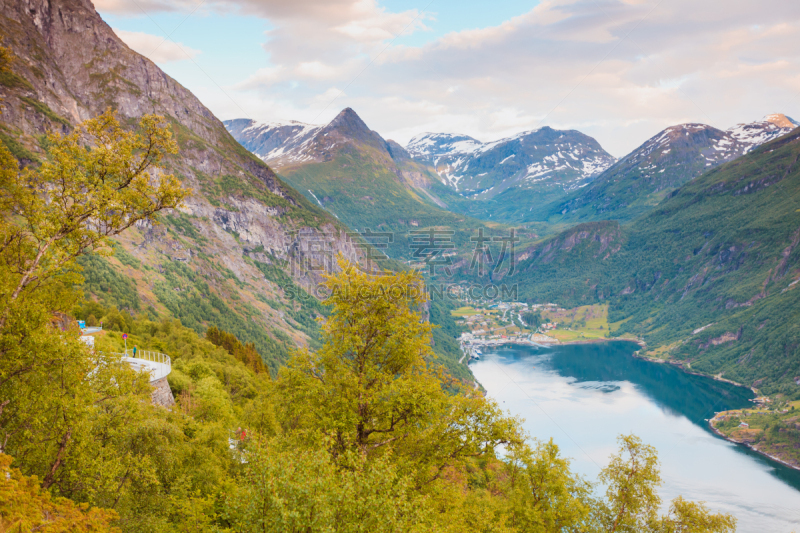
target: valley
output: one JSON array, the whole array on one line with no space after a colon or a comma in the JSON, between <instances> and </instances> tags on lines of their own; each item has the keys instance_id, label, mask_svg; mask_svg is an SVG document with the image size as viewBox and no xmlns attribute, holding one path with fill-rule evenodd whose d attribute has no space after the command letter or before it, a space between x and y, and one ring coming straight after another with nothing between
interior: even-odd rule
<instances>
[{"instance_id":1,"label":"valley","mask_svg":"<svg viewBox=\"0 0 800 533\"><path fill-rule=\"evenodd\" d=\"M111 25L89 0L27 0L0 4L0 493L17 497L0 501L0 529L129 532L206 531L612 531L622 516L627 531L677 532L689 514L708 526L702 531L733 533L736 514L744 531L758 531L760 518L778 529L797 523L800 459L800 123L780 112L732 125L659 122L616 158L585 130L609 140L600 120L566 121L500 112L483 141L475 122L397 121L395 141L379 133L374 103L356 108L358 87L338 83L302 101L320 107L321 125L270 115L297 108L267 97L267 87L296 88L287 76L312 72L320 84L331 74L316 61L265 69L220 91L258 85L265 91L247 112L235 102L220 115L161 66L185 59L149 59L131 43L148 37ZM170 373L159 377L159 403L146 370L126 364L129 344L159 354ZM642 457L646 471L636 492L645 513L632 515L619 484ZM166 38L153 51L165 54L201 54ZM330 29L342 39L373 34L338 22ZM663 480L651 442L664 452ZM285 35L267 26L257 33L279 40ZM90 346L80 335L85 325L95 328ZM164 13L184 8L155 2ZM655 495L661 483L671 504Z\"/></svg>"},{"instance_id":2,"label":"valley","mask_svg":"<svg viewBox=\"0 0 800 533\"><path fill-rule=\"evenodd\" d=\"M552 302L567 309L590 305L607 305L609 324L601 336L642 339L647 345L646 355L777 393L800 397L793 377L800 372L799 337L786 318L796 315L794 283L800 275L796 254L797 208L790 192L798 189L796 121L779 114L722 131L699 123L669 127L617 162L593 140L576 132L562 132L546 128L486 144L464 135L426 134L414 137L405 149L371 131L349 108L327 126L228 121L227 127L260 157L277 166L280 175L354 228L380 229L392 244L381 244L389 256L428 274L432 282L503 285L523 303ZM412 245L425 228L434 236L422 248ZM542 175L528 180L520 171L542 164ZM445 200L431 205L430 196ZM581 335L563 332L564 339ZM416 171L420 179L408 179Z\"/></svg>"}]
</instances>

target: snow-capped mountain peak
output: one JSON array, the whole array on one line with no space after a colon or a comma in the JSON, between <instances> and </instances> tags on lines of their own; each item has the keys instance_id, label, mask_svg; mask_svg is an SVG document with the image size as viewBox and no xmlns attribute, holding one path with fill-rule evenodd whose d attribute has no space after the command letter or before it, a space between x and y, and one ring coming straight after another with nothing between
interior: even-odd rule
<instances>
[{"instance_id":1,"label":"snow-capped mountain peak","mask_svg":"<svg viewBox=\"0 0 800 533\"><path fill-rule=\"evenodd\" d=\"M542 187L569 190L582 186L589 180L610 166L615 160L594 139L574 130L564 131L543 127L491 142L483 143L466 135L443 133L427 133L414 137L405 148L415 160L432 166L445 184L451 187L464 196L485 198L497 195L512 187L535 189Z\"/></svg>"},{"instance_id":2,"label":"snow-capped mountain peak","mask_svg":"<svg viewBox=\"0 0 800 533\"><path fill-rule=\"evenodd\" d=\"M742 153L746 153L758 146L790 132L800 125L800 124L788 117L782 114L770 114L760 121L750 123L740 124L728 129L727 132L736 141L747 145Z\"/></svg>"},{"instance_id":3,"label":"snow-capped mountain peak","mask_svg":"<svg viewBox=\"0 0 800 533\"><path fill-rule=\"evenodd\" d=\"M303 150L325 126L308 124L297 121L279 122L260 122L250 119L243 118L224 121L225 127L243 146L266 162L277 167L309 161L313 158Z\"/></svg>"},{"instance_id":4,"label":"snow-capped mountain peak","mask_svg":"<svg viewBox=\"0 0 800 533\"><path fill-rule=\"evenodd\" d=\"M765 117L764 120L773 124L781 128L788 128L792 130L800 126L800 122L798 122L787 116L783 114L770 114Z\"/></svg>"},{"instance_id":5,"label":"snow-capped mountain peak","mask_svg":"<svg viewBox=\"0 0 800 533\"><path fill-rule=\"evenodd\" d=\"M327 125L315 125L296 121L280 122L260 122L250 119L237 119L224 121L225 128L246 148L271 166L278 169L288 166L326 159L338 147L351 142L359 142L385 149L387 144L378 134L368 128L361 118L351 108L345 108Z\"/></svg>"}]
</instances>

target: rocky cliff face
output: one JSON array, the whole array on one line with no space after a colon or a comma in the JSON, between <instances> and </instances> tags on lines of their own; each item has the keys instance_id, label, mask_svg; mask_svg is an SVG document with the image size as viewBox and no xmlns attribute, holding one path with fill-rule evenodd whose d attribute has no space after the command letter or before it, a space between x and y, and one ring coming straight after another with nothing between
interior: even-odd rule
<instances>
[{"instance_id":1,"label":"rocky cliff face","mask_svg":"<svg viewBox=\"0 0 800 533\"><path fill-rule=\"evenodd\" d=\"M4 43L16 56L11 73L0 78L0 137L23 164L35 164L44 158L43 134L52 131L69 131L73 125L113 107L125 122L134 125L138 117L148 113L163 114L171 124L181 153L167 162L170 171L180 176L193 193L180 210L163 217L164 225L134 227L118 240L133 260L125 265L113 258L106 266L132 280L143 307L164 314L178 316L200 331L211 318L192 308L193 297L212 302L210 313L221 313L230 319L231 328L245 342L256 342L263 354L274 346L276 331L300 344L307 342L309 328L298 318L302 305L288 297L288 285L318 281L320 270L309 265L331 264L338 253L357 261L361 250L346 237L347 228L280 180L268 166L245 150L229 134L222 123L198 99L149 60L129 49L97 14L89 0L0 0L0 31ZM279 358L269 361L274 368Z\"/></svg>"}]
</instances>

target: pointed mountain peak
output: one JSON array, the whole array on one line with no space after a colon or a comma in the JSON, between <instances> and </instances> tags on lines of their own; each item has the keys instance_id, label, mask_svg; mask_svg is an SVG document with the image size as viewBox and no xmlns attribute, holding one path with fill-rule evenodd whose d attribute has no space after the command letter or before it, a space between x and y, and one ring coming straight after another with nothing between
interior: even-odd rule
<instances>
[{"instance_id":1,"label":"pointed mountain peak","mask_svg":"<svg viewBox=\"0 0 800 533\"><path fill-rule=\"evenodd\" d=\"M328 125L329 128L334 128L347 131L371 131L364 121L363 121L353 109L348 107L342 110Z\"/></svg>"},{"instance_id":2,"label":"pointed mountain peak","mask_svg":"<svg viewBox=\"0 0 800 533\"><path fill-rule=\"evenodd\" d=\"M781 128L788 128L793 129L800 126L800 123L783 114L777 113L775 114L771 114L764 117L764 121L772 123Z\"/></svg>"},{"instance_id":3,"label":"pointed mountain peak","mask_svg":"<svg viewBox=\"0 0 800 533\"><path fill-rule=\"evenodd\" d=\"M385 142L378 133L372 131L353 109L348 107L342 110L320 133L321 137L331 133L341 135L341 136L371 145L385 150Z\"/></svg>"}]
</instances>

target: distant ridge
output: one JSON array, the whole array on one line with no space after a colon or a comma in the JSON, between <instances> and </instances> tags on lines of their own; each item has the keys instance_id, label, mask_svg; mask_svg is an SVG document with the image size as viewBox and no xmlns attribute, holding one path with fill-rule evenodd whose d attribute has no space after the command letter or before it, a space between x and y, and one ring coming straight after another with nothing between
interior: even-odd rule
<instances>
[{"instance_id":1,"label":"distant ridge","mask_svg":"<svg viewBox=\"0 0 800 533\"><path fill-rule=\"evenodd\" d=\"M772 114L759 121L737 125L724 131L704 124L691 123L672 126L661 131L601 174L588 186L551 205L542 207L535 215L538 219L579 221L609 219L627 220L649 210L677 188L715 167L738 158L761 145L791 132L798 124L782 114Z\"/></svg>"},{"instance_id":2,"label":"distant ridge","mask_svg":"<svg viewBox=\"0 0 800 533\"><path fill-rule=\"evenodd\" d=\"M408 259L409 251L408 235L411 228L448 227L454 230L482 224L459 213L450 206L464 199L443 183L430 166L413 158L411 153L395 141L385 139L369 127L353 109L345 108L326 125L312 125L293 122L284 123L268 122L262 123L249 119L228 120L224 123L229 132L246 148L278 171L283 178L313 201L354 229L368 229L394 233L395 237L387 252L391 257Z\"/></svg>"},{"instance_id":3,"label":"distant ridge","mask_svg":"<svg viewBox=\"0 0 800 533\"><path fill-rule=\"evenodd\" d=\"M428 133L414 137L407 146L407 150L416 160L432 166L445 184L463 196L481 199L491 198L511 188L540 190L544 193L550 189L563 192L579 187L614 163L615 158L606 152L595 139L575 130L558 130L548 127L543 127L485 144L467 135Z\"/></svg>"}]
</instances>

